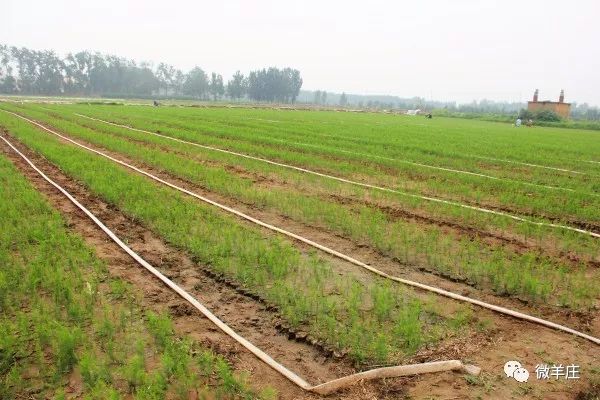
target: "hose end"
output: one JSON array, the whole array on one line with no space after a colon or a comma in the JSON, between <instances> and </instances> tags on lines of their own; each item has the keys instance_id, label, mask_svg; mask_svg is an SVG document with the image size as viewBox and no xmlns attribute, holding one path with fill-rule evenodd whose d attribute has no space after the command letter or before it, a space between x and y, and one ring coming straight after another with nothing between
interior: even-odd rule
<instances>
[{"instance_id":1,"label":"hose end","mask_svg":"<svg viewBox=\"0 0 600 400\"><path fill-rule=\"evenodd\" d=\"M481 368L474 365L463 365L463 366L462 370L468 374L471 375L477 376L480 374L481 370Z\"/></svg>"}]
</instances>

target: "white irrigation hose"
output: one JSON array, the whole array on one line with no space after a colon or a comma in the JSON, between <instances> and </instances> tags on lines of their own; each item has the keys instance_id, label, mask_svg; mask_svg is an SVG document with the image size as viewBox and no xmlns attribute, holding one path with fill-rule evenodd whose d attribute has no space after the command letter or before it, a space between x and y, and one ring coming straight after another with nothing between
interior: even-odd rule
<instances>
[{"instance_id":1,"label":"white irrigation hose","mask_svg":"<svg viewBox=\"0 0 600 400\"><path fill-rule=\"evenodd\" d=\"M533 167L546 169L577 174L584 175L588 175L588 173L578 171L555 167L546 166L542 165L523 162L513 160L503 159L496 158L471 154L461 154L468 157L510 163ZM354 140L357 138L353 137L340 135L318 134L318 136L335 138L347 140ZM417 124L421 126L427 126L424 124ZM580 161L586 161L584 160L577 160ZM599 164L600 162L595 161ZM595 162L594 160L590 162Z\"/></svg>"},{"instance_id":2,"label":"white irrigation hose","mask_svg":"<svg viewBox=\"0 0 600 400\"><path fill-rule=\"evenodd\" d=\"M578 171L555 167L546 166L537 164L522 162L512 160L495 158L491 157L474 155L470 154L469 156L476 158L515 164L552 170L583 175L588 175L584 172ZM497 177L465 171L456 170L416 163L408 161L396 159L392 159L396 161L406 162L426 167L473 175L495 179L504 179ZM148 133L153 133L129 127L130 126L121 125L75 113L75 115L110 124ZM574 191L573 189L563 188L517 181L513 181L536 186L545 187L551 189ZM125 105L149 105L147 104L126 103ZM592 163L600 163L599 161L580 160L582 161ZM337 137L333 135L322 135L320 136ZM73 104L68 102L61 102L67 104ZM280 121L266 120L267 121L279 122ZM343 137L347 139L354 139L349 137ZM379 157L383 159L387 157ZM212 148L212 149L216 150L218 149ZM232 107L236 108L237 106Z\"/></svg>"},{"instance_id":3,"label":"white irrigation hose","mask_svg":"<svg viewBox=\"0 0 600 400\"><path fill-rule=\"evenodd\" d=\"M558 190L572 192L577 192L576 190L569 188L565 188L547 185L533 183L516 180L508 178L503 178L485 174L462 170L458 170L450 168L437 166L401 159L383 156L340 149L336 148L335 151L343 152L349 154L375 158L408 164L426 168L467 175L481 177L494 180L508 182L530 186L544 188L554 190ZM269 138L272 140L284 143L290 143L298 145L311 147L319 149L332 149L323 146L301 142L291 142L281 139ZM583 194L600 197L600 195L591 193L586 193L580 192Z\"/></svg>"},{"instance_id":4,"label":"white irrigation hose","mask_svg":"<svg viewBox=\"0 0 600 400\"><path fill-rule=\"evenodd\" d=\"M502 159L484 156L470 155L475 158L502 162L515 164L533 167L546 169L583 175L587 175L586 173L579 171L571 170L562 168L546 166L537 164L522 162L517 161L513 160Z\"/></svg>"},{"instance_id":5,"label":"white irrigation hose","mask_svg":"<svg viewBox=\"0 0 600 400\"><path fill-rule=\"evenodd\" d=\"M446 371L457 370L476 375L480 374L480 368L473 365L466 365L458 360L450 360L381 368L370 370L340 378L321 384L313 386L284 366L276 361L249 341L237 333L230 327L216 316L195 298L160 272L130 248L118 237L99 219L79 202L68 192L46 175L22 153L5 138L1 135L0 137L44 179L57 189L90 218L113 241L136 261L197 309L221 330L235 340L261 360L291 381L302 389L320 394L326 395L347 387L362 380L367 380Z\"/></svg>"},{"instance_id":6,"label":"white irrigation hose","mask_svg":"<svg viewBox=\"0 0 600 400\"><path fill-rule=\"evenodd\" d=\"M367 270L384 278L413 287L436 293L440 295L479 306L493 311L562 331L581 337L600 345L600 339L565 326L520 312L474 299L432 286L390 275L359 260L299 235L267 223L227 206L214 201L164 180L152 174L85 145L81 144L42 125L19 115L15 115L59 137L87 150L113 161L148 177L154 180L219 208L270 230L277 232L302 242Z\"/></svg>"},{"instance_id":7,"label":"white irrigation hose","mask_svg":"<svg viewBox=\"0 0 600 400\"><path fill-rule=\"evenodd\" d=\"M579 171L572 170L529 163L505 159L500 159L491 157L481 156L470 154L463 154L470 157L517 164L534 167L547 169L584 175L588 175L587 173ZM346 140L353 140L357 138L353 137L340 135L318 134L318 136L325 137L338 138ZM576 160L578 161L596 163L600 163L599 161ZM469 174L467 171L449 170L455 172L463 172ZM393 159L397 161L404 162L406 160ZM281 122L282 121L264 120L265 121ZM435 168L435 167L427 165L421 165L423 166ZM262 120L258 118L249 118L256 120ZM420 126L427 126L424 124L416 124ZM346 111L358 111L356 110L343 110ZM486 175L476 174L475 175L484 176ZM556 189L563 189L563 188L556 187ZM488 176L492 179L496 177ZM550 186L545 186L549 188L554 188ZM367 154L363 154L369 156L374 156ZM369 126L369 124L365 124L363 125ZM565 190L573 190L571 189L564 189ZM501 179L500 177L495 179Z\"/></svg>"},{"instance_id":8,"label":"white irrigation hose","mask_svg":"<svg viewBox=\"0 0 600 400\"><path fill-rule=\"evenodd\" d=\"M186 144L206 149L220 152L259 161L278 166L338 181L368 188L399 194L405 196L459 207L509 218L514 220L539 226L544 226L568 230L600 238L600 234L586 230L569 226L551 223L534 221L521 217L499 211L492 210L427 196L416 195L388 188L355 181L299 167L245 154L196 143L144 130L99 119L76 113L75 115L92 120L115 126L153 135ZM23 118L19 114L13 114Z\"/></svg>"}]
</instances>

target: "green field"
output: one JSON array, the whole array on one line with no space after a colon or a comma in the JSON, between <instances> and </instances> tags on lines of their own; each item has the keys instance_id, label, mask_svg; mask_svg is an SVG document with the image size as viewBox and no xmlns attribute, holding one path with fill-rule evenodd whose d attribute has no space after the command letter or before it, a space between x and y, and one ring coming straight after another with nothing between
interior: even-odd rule
<instances>
[{"instance_id":1,"label":"green field","mask_svg":"<svg viewBox=\"0 0 600 400\"><path fill-rule=\"evenodd\" d=\"M0 271L0 304L2 311L0 318L0 398L72 398L64 392L75 375L81 379L80 396L91 399L117 399L132 392L140 399L159 399L169 395L184 397L193 389L205 396L220 396L224 398L254 398L258 395L250 391L241 379L235 376L224 359L186 339L175 338L169 316L142 309L136 289L122 280L110 277L106 267L80 238L68 232L64 221L14 168L4 156L0 156L0 259L3 267ZM195 351L192 357L189 352L192 347Z\"/></svg>"},{"instance_id":2,"label":"green field","mask_svg":"<svg viewBox=\"0 0 600 400\"><path fill-rule=\"evenodd\" d=\"M160 107L112 105L0 103L0 108L30 118L63 135L272 224L320 242L372 264L379 261L387 273L468 292L470 296L514 308L561 323L592 321L586 332L599 337L597 328L600 268L600 132L557 128L515 128L508 124L470 120L363 113L239 108ZM358 368L414 361L426 356L440 357L451 343L468 343L473 337L497 335L504 323L488 312L380 278L167 187L75 145L13 115L0 111L0 124L7 137L40 155L93 194L214 272L223 275L274 305L281 318L293 329L305 332L345 357ZM35 301L35 308L5 313L4 331L19 330L14 320L27 324L52 304ZM81 327L72 345L79 363L86 358L79 348L106 340ZM43 203L4 160L2 179L18 180L23 192ZM0 203L13 218L34 217L16 202ZM6 360L2 372L4 389L21 387ZM14 305L28 287L1 290L2 300ZM104 310L90 301L82 301L81 321ZM101 267L78 273L67 286L81 286L87 274L100 274ZM97 378L89 384L89 390L111 390L111 380ZM144 379L162 379L174 383L169 388L185 384L183 377L144 375ZM77 363L73 360L64 371L46 371L57 379ZM170 140L169 136L213 148L200 147ZM135 329L151 330L152 316ZM90 257L90 251L77 250L72 258ZM86 116L139 129L133 130L90 119ZM20 189L3 195L21 200ZM24 256L16 268L35 263ZM25 352L24 345L17 342L6 345ZM54 225L61 226L60 217L50 213ZM48 213L47 206L39 206L41 214ZM155 136L141 130L158 133L167 137ZM58 339L41 337L51 343ZM139 387L130 388L139 396ZM17 272L9 268L4 275Z\"/></svg>"}]
</instances>

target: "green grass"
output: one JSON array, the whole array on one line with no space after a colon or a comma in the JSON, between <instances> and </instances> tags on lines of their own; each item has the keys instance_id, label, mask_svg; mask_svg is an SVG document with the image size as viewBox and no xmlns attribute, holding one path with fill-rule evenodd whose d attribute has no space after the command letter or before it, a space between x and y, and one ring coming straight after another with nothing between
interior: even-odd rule
<instances>
[{"instance_id":1,"label":"green grass","mask_svg":"<svg viewBox=\"0 0 600 400\"><path fill-rule=\"evenodd\" d=\"M68 232L62 219L13 167L3 155L0 160L0 301L0 398L65 398L70 380L79 376L83 383L81 397L88 399L160 399L165 397L187 399L191 390L210 398L255 398L261 395L249 390L242 377L234 373L225 360L185 338L176 337L168 316L143 311L137 301L136 292L122 281L110 277L105 266L80 238Z\"/></svg>"},{"instance_id":2,"label":"green grass","mask_svg":"<svg viewBox=\"0 0 600 400\"><path fill-rule=\"evenodd\" d=\"M583 308L593 304L598 294L598 289L587 276L585 267L567 265L546 255L540 250L531 250L522 254L467 237L449 237L438 226L394 219L377 209L365 206L347 207L325 196L329 190L343 190L343 185L336 183L323 186L321 195L315 195L295 187L276 187L256 185L252 179L227 171L226 162L250 168L254 165L265 166L252 161L219 155L221 164L214 165L197 158L207 153L200 149L144 134L78 119L71 116L64 117L75 121L56 119L41 112L27 111L31 116L47 122L76 138L80 138L188 180L215 192L263 208L267 208L310 225L322 227L360 242L366 242L381 252L413 265L424 265L431 269L462 279L467 279L501 294L525 296L533 301L577 308ZM585 258L598 256L598 240L591 238L583 238L578 234L564 234L557 245L565 252L581 253ZM323 183L322 179L295 173L283 176L313 187ZM533 230L526 237L537 237L538 241L547 240L547 233L528 226L519 227ZM272 175L281 172L270 166L261 173ZM81 124L93 126L105 135L100 134L74 122L78 120ZM475 219L481 216L470 213ZM360 196L366 192L360 188ZM347 191L338 193L348 195Z\"/></svg>"},{"instance_id":3,"label":"green grass","mask_svg":"<svg viewBox=\"0 0 600 400\"><path fill-rule=\"evenodd\" d=\"M467 334L469 330L459 331L450 325L455 313L433 308L434 299L422 298L413 291L398 285L388 288L389 293L384 296L389 315L383 320L371 312L374 288L384 281L370 276L364 278L358 270L343 276L335 274L333 267L325 260L317 256L301 253L289 242L276 237L265 237L263 232L170 189L155 184L147 179L129 172L109 161L77 148L59 143L56 138L12 117L2 116L2 123L28 146L39 152L67 173L86 185L90 190L163 237L172 244L189 252L195 260L234 278L279 306L281 312L291 325L299 326L338 349L347 350L356 361L396 362L413 353L418 347L413 337L418 334L420 339L419 345L435 342L448 335ZM403 331L393 331L399 321L409 321L414 325L405 338ZM422 307L405 307L416 302Z\"/></svg>"},{"instance_id":4,"label":"green grass","mask_svg":"<svg viewBox=\"0 0 600 400\"><path fill-rule=\"evenodd\" d=\"M531 214L533 219L544 216L566 224L581 223L599 225L600 196L593 196L599 192L600 168L591 163L584 163L589 175L569 175L564 173L512 165L498 165L477 159L472 159L474 166L448 165L448 162L458 162L465 157L457 154L444 156L426 148L419 149L415 161L502 176L498 172L518 173L510 178L529 183L547 184L572 189L576 192L560 191L429 169L420 170L413 165L401 164L397 169L390 160L370 159L364 156L351 156L343 152L353 148L338 139L329 145L325 153L314 148L301 147L288 151L282 140L293 146L295 139L285 131L270 146L263 143L266 133L256 128L247 133L243 124L236 130L237 125L226 130L240 133L217 134L200 124L205 117L205 111L178 115L180 109L169 109L158 111L139 110L128 107L105 107L107 115L101 115L96 108L80 109L60 108L62 116L93 127L99 130L161 145L191 154L204 165L233 165L252 174L274 179L277 183L324 196L336 194L384 205L394 205L409 210L424 211L437 219L447 220L478 228L492 227L496 230L506 230L526 240L534 239L540 243L550 237L553 244L563 251L580 251L582 246L587 248L586 252L595 256L598 252L597 240L580 234L553 228L536 227L487 214L393 194L355 187L254 161L204 150L184 145L74 117L70 111L83 112L153 130L158 130L171 136L232 149L359 180L396 188L417 194L425 194L481 206L506 208L513 213ZM360 137L361 143L355 145L361 153L385 154L395 143L375 144L367 137ZM312 137L318 147L324 145L321 137ZM405 134L415 134L407 127L403 132L400 127L396 129ZM410 159L410 152L403 150L402 157ZM477 169L482 165L491 167L493 171ZM113 116L115 108L119 110L120 116ZM334 148L340 148L336 155L331 155ZM542 180L535 178L536 174L545 176ZM226 122L233 124L230 117ZM348 129L357 128L349 125Z\"/></svg>"},{"instance_id":5,"label":"green grass","mask_svg":"<svg viewBox=\"0 0 600 400\"><path fill-rule=\"evenodd\" d=\"M384 183L401 189L441 195L448 198L477 201L560 218L569 214L574 218L598 221L599 198L586 194L600 192L598 180L600 169L597 165L572 160L593 159L600 146L597 132L543 128L539 130L517 131L508 125L449 119L426 121L401 116L297 112L280 112L268 119L275 112L266 110L227 110L219 109L201 110L172 108L157 110L146 107L112 107L94 108L78 106L59 108L96 115L169 134L267 157L378 183ZM430 169L383 159L364 157L363 153L482 173L529 183L545 184L573 189L578 193L563 192ZM473 155L507 158L584 171L592 176L572 175L542 169L528 168L474 158ZM570 198L570 204L560 203L563 198ZM576 154L567 153L573 148L581 150ZM344 151L358 152L362 155L352 155ZM264 118L255 118L257 113L264 114Z\"/></svg>"},{"instance_id":6,"label":"green grass","mask_svg":"<svg viewBox=\"0 0 600 400\"><path fill-rule=\"evenodd\" d=\"M394 115L272 110L81 105L10 105L1 103L0 108L14 110L55 127L67 135L127 157L140 164L183 179L216 194L365 245L412 268L425 267L443 275L468 280L499 295L518 296L539 305L568 307L589 312L599 296L598 270L590 266L600 253L599 240L574 233L527 225L497 217L361 188L242 158L204 150L149 135L86 120L72 115L78 112L183 139L250 154L382 186L531 215L533 219L600 225L600 191L600 165L584 161L600 161L600 133L552 128L516 129L506 124L450 118L423 119ZM400 363L418 351L464 335L495 329L493 322L474 309L400 286L333 262L315 252L300 251L295 244L257 228L73 146L66 144L25 122L0 112L0 125L94 193L208 267L231 278L277 305L286 322L345 352L361 365ZM242 376L233 374L225 361L174 336L171 321L163 315L143 312L135 303L131 288L122 281L108 279L102 265L66 263L69 268L51 279L43 279L46 267L60 264L63 248L53 243L45 251L52 256L36 262L19 258L19 265L31 267L27 275L7 269L0 271L0 308L9 310L0 323L0 370L3 388L20 394L23 387L42 387L41 391L63 399L60 387L71 373L81 374L88 398L113 398L131 393L140 398L160 398L166 392L182 399L193 385L208 397L252 397ZM430 217L434 220L529 243L525 251L429 223L386 213L386 207ZM505 182L415 166L399 160L440 166L507 178ZM491 160L479 156L512 160L580 171L576 174ZM33 378L14 367L22 358L44 370ZM26 292L21 285L44 298L23 310L17 308ZM493 388L486 377L466 381L486 395ZM525 182L571 188L573 192L532 187ZM582 262L565 262L565 254L580 257ZM16 292L10 286L17 276L23 281ZM70 270L86 270L75 280ZM35 215L29 202L23 213ZM40 326L25 338L30 326ZM148 362L160 366L147 371ZM35 239L26 246L39 246Z\"/></svg>"}]
</instances>

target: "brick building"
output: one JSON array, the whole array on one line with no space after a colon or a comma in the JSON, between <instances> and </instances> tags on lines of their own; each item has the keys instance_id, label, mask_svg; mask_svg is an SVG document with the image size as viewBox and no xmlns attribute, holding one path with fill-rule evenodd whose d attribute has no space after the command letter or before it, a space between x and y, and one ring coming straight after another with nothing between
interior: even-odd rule
<instances>
[{"instance_id":1,"label":"brick building","mask_svg":"<svg viewBox=\"0 0 600 400\"><path fill-rule=\"evenodd\" d=\"M569 119L571 104L569 103L564 103L564 90L561 90L558 102L550 101L549 100L539 101L538 96L539 92L537 88L534 93L533 100L528 102L528 110L534 112L542 110L549 110L554 112L562 118Z\"/></svg>"}]
</instances>

